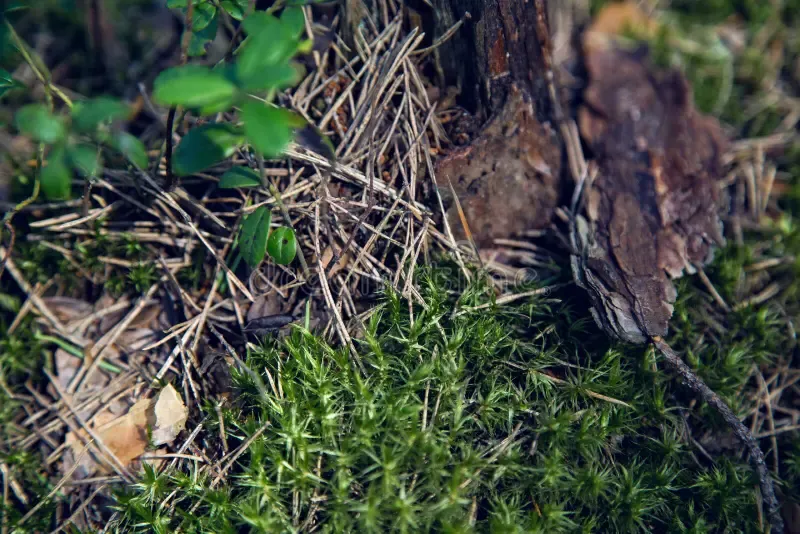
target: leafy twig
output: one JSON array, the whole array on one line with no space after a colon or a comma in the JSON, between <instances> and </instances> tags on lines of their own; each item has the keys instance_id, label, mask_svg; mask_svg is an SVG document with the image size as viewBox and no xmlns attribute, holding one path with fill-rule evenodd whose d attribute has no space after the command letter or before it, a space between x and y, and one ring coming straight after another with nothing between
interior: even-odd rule
<instances>
[{"instance_id":1,"label":"leafy twig","mask_svg":"<svg viewBox=\"0 0 800 534\"><path fill-rule=\"evenodd\" d=\"M35 75L44 86L46 99L51 111L53 110L52 94L55 94L70 108L74 107L72 101L63 91L53 84L49 77L43 73L31 55L26 44L21 38L9 21L5 19L5 23L14 44Z\"/></svg>"},{"instance_id":2,"label":"leafy twig","mask_svg":"<svg viewBox=\"0 0 800 534\"><path fill-rule=\"evenodd\" d=\"M34 178L34 184L31 196L19 203L4 215L2 225L0 229L0 246L2 243L3 229L8 228L11 236L6 254L0 261L0 275L2 275L15 243L16 235L12 225L12 218L19 212L34 202L38 197L40 189L40 177L44 159L44 144L40 144L37 153L37 166ZM72 107L72 101L59 89L52 84L49 78L41 71L28 50L26 45L9 21L5 20L5 24L17 49L36 76L44 86L46 100L50 111L54 109L52 94L57 94L68 107Z\"/></svg>"},{"instance_id":3,"label":"leafy twig","mask_svg":"<svg viewBox=\"0 0 800 534\"><path fill-rule=\"evenodd\" d=\"M257 158L259 167L259 172L263 185L265 185L273 196L281 211L282 216L287 226L295 232L288 209L283 202L281 195L275 184L268 180L267 181L263 155L258 154ZM304 278L308 280L309 274L309 268L301 247L297 248L298 259L300 262Z\"/></svg>"},{"instance_id":4,"label":"leafy twig","mask_svg":"<svg viewBox=\"0 0 800 534\"><path fill-rule=\"evenodd\" d=\"M166 187L167 191L172 191L176 185L176 181L172 166L173 144L173 135L175 118L177 114L179 106L172 106L169 111L167 119L166 130L166 146L165 153L166 175ZM185 19L185 28L181 44L180 65L185 65L188 59L188 49L191 43L194 6L194 2L189 2Z\"/></svg>"}]
</instances>

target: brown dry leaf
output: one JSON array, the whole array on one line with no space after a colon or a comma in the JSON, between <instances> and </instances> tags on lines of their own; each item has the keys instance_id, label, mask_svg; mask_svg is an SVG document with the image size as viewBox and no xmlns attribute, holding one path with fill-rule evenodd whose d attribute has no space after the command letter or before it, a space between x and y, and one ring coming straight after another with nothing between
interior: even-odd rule
<instances>
[{"instance_id":1,"label":"brown dry leaf","mask_svg":"<svg viewBox=\"0 0 800 534\"><path fill-rule=\"evenodd\" d=\"M633 52L609 47L586 49L586 62L591 82L584 94L585 104L579 112L580 131L593 152L599 167L598 176L585 193L585 219L579 217L573 229L573 240L581 254L573 258L573 272L578 283L590 292L595 319L601 327L625 340L641 343L650 337L665 335L677 293L671 280L710 260L713 245L723 243L718 208L718 181L722 176L722 157L726 143L717 120L702 115L693 106L691 89L685 78L677 71L657 71L648 64L646 49Z\"/></svg>"},{"instance_id":2,"label":"brown dry leaf","mask_svg":"<svg viewBox=\"0 0 800 534\"><path fill-rule=\"evenodd\" d=\"M84 318L89 315L94 311L92 305L84 300L67 297L57 297L46 297L42 298L43 302L47 305L48 309L63 323L67 323Z\"/></svg>"},{"instance_id":3,"label":"brown dry leaf","mask_svg":"<svg viewBox=\"0 0 800 534\"><path fill-rule=\"evenodd\" d=\"M146 451L148 445L163 445L172 442L184 427L188 416L188 411L179 394L172 385L168 384L155 398L138 400L125 415L117 417L108 411L102 412L95 417L91 425L94 432L123 465L127 466ZM111 468L104 463L99 466L91 455L85 455L81 461L81 476L86 477L98 472L102 474L110 474ZM77 456L83 448L87 435L82 429L79 436L72 432L66 435L66 442L70 447L73 459ZM65 459L65 469L69 468L69 459Z\"/></svg>"},{"instance_id":4,"label":"brown dry leaf","mask_svg":"<svg viewBox=\"0 0 800 534\"><path fill-rule=\"evenodd\" d=\"M173 386L170 384L159 392L159 394L153 410L155 417L155 424L152 429L152 440L153 444L158 445L168 444L174 440L184 427L188 416L188 411L182 400L181 396Z\"/></svg>"},{"instance_id":5,"label":"brown dry leaf","mask_svg":"<svg viewBox=\"0 0 800 534\"><path fill-rule=\"evenodd\" d=\"M246 315L246 321L250 322L259 318L279 314L283 312L285 301L277 292L273 291L258 296L249 308Z\"/></svg>"},{"instance_id":6,"label":"brown dry leaf","mask_svg":"<svg viewBox=\"0 0 800 534\"><path fill-rule=\"evenodd\" d=\"M348 264L351 258L350 252L346 251L340 258L335 266L334 266L327 275L332 278L336 274L344 269ZM329 264L333 258L334 252L332 247L328 246L323 252L321 263L323 269L327 269Z\"/></svg>"},{"instance_id":7,"label":"brown dry leaf","mask_svg":"<svg viewBox=\"0 0 800 534\"><path fill-rule=\"evenodd\" d=\"M479 136L469 146L456 150L437 163L436 174L442 197L450 201L447 217L454 234L460 239L466 237L450 187L450 182L459 201L476 244L480 246L491 246L495 238L506 238L526 230L542 228L548 225L558 201L558 184L561 166L561 151L555 131L538 121L530 99L520 88L512 87L503 109L488 123Z\"/></svg>"},{"instance_id":8,"label":"brown dry leaf","mask_svg":"<svg viewBox=\"0 0 800 534\"><path fill-rule=\"evenodd\" d=\"M114 344L117 347L128 354L132 354L140 350L150 344L159 339L162 334L159 331L148 328L128 328L118 337Z\"/></svg>"},{"instance_id":9,"label":"brown dry leaf","mask_svg":"<svg viewBox=\"0 0 800 534\"><path fill-rule=\"evenodd\" d=\"M83 360L61 348L58 348L54 355L58 383L62 388L66 389L80 367ZM105 372L98 370L92 374L89 380L84 386L84 392L98 389L106 386L110 380L108 376Z\"/></svg>"}]
</instances>

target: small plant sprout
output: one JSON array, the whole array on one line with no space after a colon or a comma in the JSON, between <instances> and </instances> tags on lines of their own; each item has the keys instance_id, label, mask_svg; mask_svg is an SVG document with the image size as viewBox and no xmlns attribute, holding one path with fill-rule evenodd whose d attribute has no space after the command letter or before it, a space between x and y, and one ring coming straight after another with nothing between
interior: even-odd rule
<instances>
[{"instance_id":1,"label":"small plant sprout","mask_svg":"<svg viewBox=\"0 0 800 534\"><path fill-rule=\"evenodd\" d=\"M156 80L153 97L156 102L170 106L183 106L203 116L215 115L234 108L239 111L240 123L208 123L191 129L183 138L175 150L171 171L177 176L185 176L203 171L223 161L246 146L255 152L260 161L281 156L293 139L295 132L307 124L301 117L272 103L277 93L297 83L303 74L302 67L293 60L296 54L310 51L312 41L301 38L305 28L303 7L291 6L284 8L279 18L270 13L257 11L244 18L247 3L232 1L221 5L234 19L241 20L247 38L236 50L234 64L221 64L213 68L196 65L185 65L164 71ZM239 249L248 266L255 268L268 253L273 260L284 265L291 263L297 253L295 234L291 228L278 228L273 233L274 239L269 236L270 214L264 206L244 217L239 238ZM219 188L246 188L266 186L274 193L263 174L246 167L234 167L226 172L220 181ZM216 18L217 7L209 2L195 2L192 21L193 39L197 38L198 20L202 20L201 28L208 28ZM177 0L170 3L172 7L188 7L185 1Z\"/></svg>"}]
</instances>

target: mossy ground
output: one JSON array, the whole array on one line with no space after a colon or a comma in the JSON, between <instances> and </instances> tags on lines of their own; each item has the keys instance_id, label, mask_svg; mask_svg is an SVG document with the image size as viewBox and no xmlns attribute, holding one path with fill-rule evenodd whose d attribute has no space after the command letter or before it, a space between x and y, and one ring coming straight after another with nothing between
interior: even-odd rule
<instances>
[{"instance_id":1,"label":"mossy ground","mask_svg":"<svg viewBox=\"0 0 800 534\"><path fill-rule=\"evenodd\" d=\"M263 369L261 379L268 384L268 371L277 383L262 396L248 374L237 375L237 406L224 412L231 448L268 424L218 489L191 470L167 475L148 474L141 486L120 496L121 525L143 529L230 532L245 524L264 532L297 530L307 521L321 521L324 531L396 531L589 532L672 531L676 532L759 531L755 479L736 447L710 462L685 437L707 424L724 434L711 411L688 409L686 394L667 373L657 370L658 360L650 349L610 344L589 318L584 300L569 290L513 305L461 312L491 302L491 290L479 281L465 287L454 286L450 269L433 268L419 277L427 308L413 307L413 320L407 303L390 291L367 324L358 348L370 374L365 378L352 369L348 355L300 328L283 343L270 342L247 356L250 369ZM768 308L743 312L719 341L703 343L692 355L696 370L735 406L752 364L772 362L787 339L784 325ZM682 287L674 345L685 350L710 328L698 313L707 297L688 282ZM797 487L800 472L787 455L785 488ZM179 492L165 508L161 500L175 490ZM727 267L723 254L717 267Z\"/></svg>"},{"instance_id":2,"label":"mossy ground","mask_svg":"<svg viewBox=\"0 0 800 534\"><path fill-rule=\"evenodd\" d=\"M305 523L322 522L324 531L397 531L590 532L670 531L675 532L760 531L755 479L735 442L709 460L687 438L709 429L719 438L728 431L706 407L689 408L690 396L662 369L652 349L612 344L593 324L581 295L570 289L499 307L492 306L492 290L480 278L468 285L458 284L452 267L443 265L421 272L418 282L427 307L411 306L390 290L369 320L357 348L369 372L366 377L354 370L348 354L298 326L284 341L269 340L247 355L246 365L260 375L261 385L248 373L234 372L235 401L223 409L227 446L232 450L247 441L250 445L219 481L193 461L166 475L148 469L137 485L118 489L116 506L120 532L235 532L246 526L257 532L298 531ZM741 412L750 404L740 392L754 364L770 365L794 345L781 311L773 304L746 309L729 317L722 334L704 310L710 297L688 279L681 284L671 340L703 378ZM36 371L44 348L24 331L2 341L2 370L12 386ZM2 461L43 498L50 486L31 454L5 451ZM794 499L800 483L800 439L781 438L783 492ZM731 246L720 254L711 271L725 290L723 272L741 268L742 251ZM210 398L202 439L211 451L219 448L219 424ZM14 420L13 402L2 402L4 420ZM43 528L50 523L51 506L39 512ZM11 524L21 515L17 508L8 511ZM782 311L796 314L797 306Z\"/></svg>"},{"instance_id":3,"label":"mossy ground","mask_svg":"<svg viewBox=\"0 0 800 534\"><path fill-rule=\"evenodd\" d=\"M319 523L321 531L572 532L762 532L756 481L742 452L714 411L697 402L663 367L652 349L615 344L593 324L586 299L573 286L500 306L493 305L494 291L480 272L467 284L456 267L441 259L415 276L425 306L408 302L388 288L355 344L368 374L355 371L349 353L299 326L284 340L268 339L245 357L250 373L235 368L232 400L222 406L223 430L211 398L197 440L213 459L221 457L223 433L229 451L244 450L234 462L212 468L198 461L188 461L166 474L147 468L136 485L115 488L113 529L123 532L295 532ZM797 362L794 325L799 317L800 199L799 151L787 151L776 163L789 177L780 215L719 251L706 273L725 301L735 304L764 286L762 279L745 271L765 258L790 258L770 270L770 279L780 281L781 292L769 300L724 313L696 278L681 279L669 341L705 381L743 416L752 409L760 384L753 371L771 372ZM661 49L665 61L680 60L693 80L699 107L717 113L743 136L771 134L783 111L773 105L746 117L743 102L763 96L756 47L732 58L733 72L721 67L722 63ZM51 366L53 346L36 335L34 322L28 319L11 335L0 338L0 437L14 435L20 411L10 394L25 394L25 384L42 380L41 368ZM0 447L0 461L32 498L27 507L17 502L0 503L0 516L10 532L51 531L60 495L37 453ZM800 8L787 1L777 14L768 2L719 1L703 3L673 2L681 21L712 23L736 13L745 16L750 38L769 20L779 20L776 31L792 41L791 25ZM92 271L99 255L115 255L143 263L133 269L112 269L109 283L121 294L139 294L153 282L147 255L132 243L106 243L97 238L97 248L76 251L79 265ZM80 283L63 257L39 246L22 244L17 251L19 265L29 280L45 282L57 275L61 284ZM779 435L778 485L784 499L800 503L800 437L789 431ZM0 329L5 332L19 305L3 278ZM179 280L196 284L203 271L180 272ZM43 506L18 529L17 521L40 500ZM730 95L720 105L719 92L733 75ZM547 284L571 281L566 270ZM792 63L786 59L772 74L778 76Z\"/></svg>"}]
</instances>

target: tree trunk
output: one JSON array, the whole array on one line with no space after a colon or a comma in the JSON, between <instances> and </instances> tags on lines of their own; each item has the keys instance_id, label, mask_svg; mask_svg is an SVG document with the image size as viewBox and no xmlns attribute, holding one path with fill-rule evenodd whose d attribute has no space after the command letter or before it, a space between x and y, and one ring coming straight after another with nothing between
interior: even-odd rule
<instances>
[{"instance_id":1,"label":"tree trunk","mask_svg":"<svg viewBox=\"0 0 800 534\"><path fill-rule=\"evenodd\" d=\"M461 88L462 99L472 110L487 118L498 112L506 100L512 84L523 90L530 96L540 123L553 120L546 79L547 70L540 40L546 36L538 36L536 0L432 0L435 25L435 35L440 36L460 20L466 21L455 35L438 49L439 61L447 84ZM547 0L541 0L541 6L546 10Z\"/></svg>"},{"instance_id":2,"label":"tree trunk","mask_svg":"<svg viewBox=\"0 0 800 534\"><path fill-rule=\"evenodd\" d=\"M548 82L548 57L542 52L549 42L548 35L540 35L539 28L546 30L546 20L537 20L537 9L546 14L546 0L432 0L436 37L443 35L459 21L464 20L463 26L437 50L437 58L444 84L460 88L459 102L482 120L484 126L479 135L473 137L468 146L454 151L438 162L436 176L440 192L448 205L447 221L458 239L471 238L481 249L492 248L496 239L506 239L527 231L547 227L559 202L561 184L562 152Z\"/></svg>"}]
</instances>

